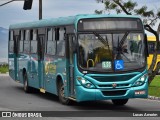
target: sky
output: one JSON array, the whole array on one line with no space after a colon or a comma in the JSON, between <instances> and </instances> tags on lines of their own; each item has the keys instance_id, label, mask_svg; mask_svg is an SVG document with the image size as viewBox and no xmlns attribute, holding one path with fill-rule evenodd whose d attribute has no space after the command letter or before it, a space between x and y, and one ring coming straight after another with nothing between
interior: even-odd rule
<instances>
[{"instance_id":1,"label":"sky","mask_svg":"<svg viewBox=\"0 0 160 120\"><path fill-rule=\"evenodd\" d=\"M69 16L79 14L87 14L91 13L93 14L95 9L99 9L103 8L103 5L101 4L96 4L98 3L94 0L42 0L43 4L43 19L51 18L55 18L65 16ZM31 10L23 10L23 2L21 1L16 1L8 4L2 7L0 7L0 26L3 27L8 28L10 24L12 24L22 22L38 20L38 8L39 0L33 0L33 5ZM1 3L6 0L2 0L2 2L0 2Z\"/></svg>"},{"instance_id":2,"label":"sky","mask_svg":"<svg viewBox=\"0 0 160 120\"><path fill-rule=\"evenodd\" d=\"M96 9L100 10L105 8L103 4L99 4L95 1L97 0L42 0L43 4L43 19L60 17L65 16L69 16L79 14L93 14ZM10 24L32 21L38 20L38 8L39 0L33 0L32 10L23 10L23 6L24 2L22 1L16 1L0 7L0 27L3 27L8 29ZM146 5L150 8L152 9L154 8L158 8L160 4L160 0L134 0L137 1L139 6L142 5ZM0 0L0 4L5 2L10 0Z\"/></svg>"}]
</instances>

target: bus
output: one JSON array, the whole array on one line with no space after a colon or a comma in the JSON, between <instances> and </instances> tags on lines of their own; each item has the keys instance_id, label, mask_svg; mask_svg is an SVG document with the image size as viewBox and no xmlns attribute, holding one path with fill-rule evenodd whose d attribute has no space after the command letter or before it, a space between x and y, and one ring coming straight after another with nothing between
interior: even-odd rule
<instances>
[{"instance_id":1,"label":"bus","mask_svg":"<svg viewBox=\"0 0 160 120\"><path fill-rule=\"evenodd\" d=\"M147 56L147 38L144 32L143 24L140 18L136 16L126 15L105 15L83 14L79 14L81 15L40 20L40 21L29 22L10 25L9 30L9 55L8 53L9 61L9 74L12 79L24 85L24 92L30 92L33 88L38 89L43 93L51 93L57 95L62 104L69 104L73 101L80 102L84 101L107 100L112 100L113 104L118 105L124 105L132 98L147 98L148 94Z\"/></svg>"},{"instance_id":2,"label":"bus","mask_svg":"<svg viewBox=\"0 0 160 120\"><path fill-rule=\"evenodd\" d=\"M148 68L149 68L152 62L154 52L155 52L156 38L155 36L147 36L148 44L148 49L149 55L147 59L148 63ZM157 65L160 61L160 51L158 51L156 64L155 65L154 70L155 70ZM160 70L156 72L159 72L156 74L160 74Z\"/></svg>"}]
</instances>

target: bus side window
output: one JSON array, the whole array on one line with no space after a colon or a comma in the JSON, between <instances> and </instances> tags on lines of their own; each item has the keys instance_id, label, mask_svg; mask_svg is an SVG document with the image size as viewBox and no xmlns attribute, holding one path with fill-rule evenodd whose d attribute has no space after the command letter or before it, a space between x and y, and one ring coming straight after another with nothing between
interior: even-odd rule
<instances>
[{"instance_id":1,"label":"bus side window","mask_svg":"<svg viewBox=\"0 0 160 120\"><path fill-rule=\"evenodd\" d=\"M46 51L47 49L46 53L50 55L55 55L56 48L56 44L55 39L53 36L55 36L55 30L51 28L48 28L47 31L47 45L46 49L47 47Z\"/></svg>"},{"instance_id":2,"label":"bus side window","mask_svg":"<svg viewBox=\"0 0 160 120\"><path fill-rule=\"evenodd\" d=\"M52 39L53 32L52 34L52 28L47 28L47 40L48 40L52 41L53 37Z\"/></svg>"},{"instance_id":3,"label":"bus side window","mask_svg":"<svg viewBox=\"0 0 160 120\"><path fill-rule=\"evenodd\" d=\"M65 56L65 42L64 38L65 34L65 28L60 28L59 31L59 40L57 42L57 55L61 56ZM57 31L56 33L58 33Z\"/></svg>"},{"instance_id":4,"label":"bus side window","mask_svg":"<svg viewBox=\"0 0 160 120\"><path fill-rule=\"evenodd\" d=\"M9 40L9 52L14 52L14 43L13 38L14 34L13 30L11 31L9 31L9 37L10 35Z\"/></svg>"},{"instance_id":5,"label":"bus side window","mask_svg":"<svg viewBox=\"0 0 160 120\"><path fill-rule=\"evenodd\" d=\"M25 53L29 53L30 51L30 31L29 30L25 30L25 34L24 32L25 36L24 43L24 51Z\"/></svg>"},{"instance_id":6,"label":"bus side window","mask_svg":"<svg viewBox=\"0 0 160 120\"><path fill-rule=\"evenodd\" d=\"M24 39L23 36L24 38L23 33L25 31L22 30L20 30L20 41L19 52L23 52L23 43Z\"/></svg>"},{"instance_id":7,"label":"bus side window","mask_svg":"<svg viewBox=\"0 0 160 120\"><path fill-rule=\"evenodd\" d=\"M31 53L37 53L37 30L35 29L33 30L31 30L30 39L31 37Z\"/></svg>"}]
</instances>

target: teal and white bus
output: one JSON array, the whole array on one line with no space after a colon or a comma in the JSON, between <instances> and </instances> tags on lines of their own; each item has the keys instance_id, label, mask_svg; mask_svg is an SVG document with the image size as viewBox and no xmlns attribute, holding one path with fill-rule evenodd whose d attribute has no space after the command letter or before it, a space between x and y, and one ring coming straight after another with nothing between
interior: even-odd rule
<instances>
[{"instance_id":1,"label":"teal and white bus","mask_svg":"<svg viewBox=\"0 0 160 120\"><path fill-rule=\"evenodd\" d=\"M116 105L123 105L127 103L128 99L133 98L146 98L148 95L148 86L147 63L147 41L142 22L140 18L136 16L124 15L87 15L80 15L43 20L32 22L10 25L9 34L9 74L11 78L18 82L24 84L24 92L30 92L31 88L41 89L39 90L44 93L48 92L59 96L60 103L69 104L72 100L79 102L84 101L107 100L111 100Z\"/></svg>"}]
</instances>

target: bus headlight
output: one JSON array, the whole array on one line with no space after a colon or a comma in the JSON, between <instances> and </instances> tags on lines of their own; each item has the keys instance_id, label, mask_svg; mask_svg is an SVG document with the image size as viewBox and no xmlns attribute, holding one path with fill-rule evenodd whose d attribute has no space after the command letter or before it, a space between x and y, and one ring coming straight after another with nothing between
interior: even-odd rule
<instances>
[{"instance_id":1,"label":"bus headlight","mask_svg":"<svg viewBox=\"0 0 160 120\"><path fill-rule=\"evenodd\" d=\"M78 76L77 79L81 84L83 86L86 88L95 88L95 86L89 81L83 78Z\"/></svg>"},{"instance_id":2,"label":"bus headlight","mask_svg":"<svg viewBox=\"0 0 160 120\"><path fill-rule=\"evenodd\" d=\"M148 76L149 75L145 74L137 80L133 85L135 87L136 86L140 86L144 84Z\"/></svg>"}]
</instances>

